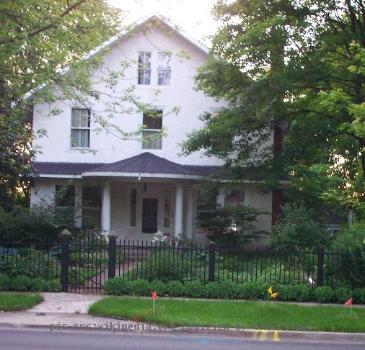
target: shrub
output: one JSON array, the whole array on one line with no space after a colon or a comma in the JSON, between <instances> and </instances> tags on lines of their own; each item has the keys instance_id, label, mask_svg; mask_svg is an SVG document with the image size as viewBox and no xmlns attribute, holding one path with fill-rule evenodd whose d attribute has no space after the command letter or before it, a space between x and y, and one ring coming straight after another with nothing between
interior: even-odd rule
<instances>
[{"instance_id":1,"label":"shrub","mask_svg":"<svg viewBox=\"0 0 365 350\"><path fill-rule=\"evenodd\" d=\"M167 290L166 284L161 281L157 280L155 280L150 283L151 292L152 291L156 291L158 295L162 296L166 294Z\"/></svg>"},{"instance_id":2,"label":"shrub","mask_svg":"<svg viewBox=\"0 0 365 350\"><path fill-rule=\"evenodd\" d=\"M175 251L167 249L157 250L150 253L146 260L139 264L138 267L131 271L131 274L133 278L145 277L149 279L149 281L158 280L165 282L176 280L178 280L182 282L190 276L191 266L195 266L195 256L182 257L182 253L178 253Z\"/></svg>"},{"instance_id":3,"label":"shrub","mask_svg":"<svg viewBox=\"0 0 365 350\"><path fill-rule=\"evenodd\" d=\"M204 297L209 298L220 298L220 293L221 295L220 289L220 285L217 283L219 282L211 282L205 285Z\"/></svg>"},{"instance_id":4,"label":"shrub","mask_svg":"<svg viewBox=\"0 0 365 350\"><path fill-rule=\"evenodd\" d=\"M365 288L357 288L353 290L353 294L354 302L357 303L365 304Z\"/></svg>"},{"instance_id":5,"label":"shrub","mask_svg":"<svg viewBox=\"0 0 365 350\"><path fill-rule=\"evenodd\" d=\"M131 282L121 277L116 277L118 278L113 278L106 281L104 287L105 293L111 295L127 295L131 293L132 289L132 287Z\"/></svg>"},{"instance_id":6,"label":"shrub","mask_svg":"<svg viewBox=\"0 0 365 350\"><path fill-rule=\"evenodd\" d=\"M167 283L166 287L166 291L168 295L173 297L176 296L183 296L185 293L185 289L183 284L179 281L171 281Z\"/></svg>"},{"instance_id":7,"label":"shrub","mask_svg":"<svg viewBox=\"0 0 365 350\"><path fill-rule=\"evenodd\" d=\"M346 281L353 287L361 287L365 285L365 273L364 275L365 267L365 224L355 224L338 233L333 243L333 248L343 253L342 256L342 260L340 264L336 264L333 269L333 273L336 278Z\"/></svg>"},{"instance_id":8,"label":"shrub","mask_svg":"<svg viewBox=\"0 0 365 350\"><path fill-rule=\"evenodd\" d=\"M265 299L268 297L267 288L268 290L268 285L263 283L252 282L249 282L239 285L238 290L238 297L244 299Z\"/></svg>"},{"instance_id":9,"label":"shrub","mask_svg":"<svg viewBox=\"0 0 365 350\"><path fill-rule=\"evenodd\" d=\"M48 285L46 281L44 279L40 278L36 278L32 280L31 281L30 289L33 291L43 292L44 291L48 291Z\"/></svg>"},{"instance_id":10,"label":"shrub","mask_svg":"<svg viewBox=\"0 0 365 350\"><path fill-rule=\"evenodd\" d=\"M321 286L323 287L317 287L314 291L314 296L316 301L322 303L328 303L333 301L334 299L334 292L331 287L325 286Z\"/></svg>"},{"instance_id":11,"label":"shrub","mask_svg":"<svg viewBox=\"0 0 365 350\"><path fill-rule=\"evenodd\" d=\"M197 224L208 232L209 239L218 244L224 246L234 247L247 245L251 240L258 239L258 237L265 232L254 232L254 226L257 218L262 212L254 208L243 205L226 205L223 207L218 207L211 211L201 212L197 215ZM235 226L231 224L235 222Z\"/></svg>"},{"instance_id":12,"label":"shrub","mask_svg":"<svg viewBox=\"0 0 365 350\"><path fill-rule=\"evenodd\" d=\"M10 277L6 274L0 274L0 291L6 290L10 290L11 288L11 281Z\"/></svg>"},{"instance_id":13,"label":"shrub","mask_svg":"<svg viewBox=\"0 0 365 350\"><path fill-rule=\"evenodd\" d=\"M20 276L17 276L12 280L11 285L12 289L16 291L26 291L30 288L31 284L31 280L29 277L22 275L18 275Z\"/></svg>"},{"instance_id":14,"label":"shrub","mask_svg":"<svg viewBox=\"0 0 365 350\"><path fill-rule=\"evenodd\" d=\"M274 247L290 251L305 248L315 248L319 246L326 246L329 241L329 235L327 231L323 229L315 219L313 213L300 204L286 204L283 209L283 214L279 222L274 228L271 240L271 243Z\"/></svg>"},{"instance_id":15,"label":"shrub","mask_svg":"<svg viewBox=\"0 0 365 350\"><path fill-rule=\"evenodd\" d=\"M199 281L190 281L185 283L185 292L186 296L194 298L199 298L204 297L205 293L205 288L203 284Z\"/></svg>"},{"instance_id":16,"label":"shrub","mask_svg":"<svg viewBox=\"0 0 365 350\"><path fill-rule=\"evenodd\" d=\"M149 296L151 291L150 285L148 281L146 280L140 279L131 282L132 291L134 295L143 296Z\"/></svg>"},{"instance_id":17,"label":"shrub","mask_svg":"<svg viewBox=\"0 0 365 350\"><path fill-rule=\"evenodd\" d=\"M278 291L279 295L278 295L280 300L287 301L301 301L299 302L307 301L311 300L312 296L312 292L311 288L305 285L279 285L276 290Z\"/></svg>"},{"instance_id":18,"label":"shrub","mask_svg":"<svg viewBox=\"0 0 365 350\"><path fill-rule=\"evenodd\" d=\"M46 281L46 287L48 292L60 292L62 291L62 287L60 279L53 279L55 280Z\"/></svg>"},{"instance_id":19,"label":"shrub","mask_svg":"<svg viewBox=\"0 0 365 350\"><path fill-rule=\"evenodd\" d=\"M339 288L334 289L334 299L337 301L335 302L344 303L350 298L351 298L352 294L351 290L347 288L343 287L339 287Z\"/></svg>"}]
</instances>

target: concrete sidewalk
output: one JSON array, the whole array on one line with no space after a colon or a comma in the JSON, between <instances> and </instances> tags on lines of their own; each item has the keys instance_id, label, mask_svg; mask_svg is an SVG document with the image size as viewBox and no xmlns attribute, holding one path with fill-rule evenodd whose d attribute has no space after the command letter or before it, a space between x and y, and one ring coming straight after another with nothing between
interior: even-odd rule
<instances>
[{"instance_id":1,"label":"concrete sidewalk","mask_svg":"<svg viewBox=\"0 0 365 350\"><path fill-rule=\"evenodd\" d=\"M64 329L73 330L100 330L114 332L129 332L171 334L208 334L213 335L242 337L262 341L301 341L306 342L310 341L347 342L365 344L365 333L346 333L324 332L290 331L253 329L244 329L213 327L166 327L141 323L113 318L93 316L87 314L90 305L104 297L99 295L74 294L70 293L41 293L45 301L29 310L14 312L0 312L0 327L36 327L47 328L51 331L55 331Z\"/></svg>"}]
</instances>

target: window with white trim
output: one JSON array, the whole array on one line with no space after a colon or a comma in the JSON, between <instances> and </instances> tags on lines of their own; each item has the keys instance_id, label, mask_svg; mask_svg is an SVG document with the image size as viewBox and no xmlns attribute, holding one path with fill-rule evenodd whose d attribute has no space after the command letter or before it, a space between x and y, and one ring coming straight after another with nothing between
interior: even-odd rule
<instances>
[{"instance_id":1,"label":"window with white trim","mask_svg":"<svg viewBox=\"0 0 365 350\"><path fill-rule=\"evenodd\" d=\"M84 229L99 228L101 227L101 219L102 197L102 188L99 186L83 186L82 193L82 226Z\"/></svg>"},{"instance_id":2,"label":"window with white trim","mask_svg":"<svg viewBox=\"0 0 365 350\"><path fill-rule=\"evenodd\" d=\"M162 149L162 117L163 113L162 110L156 110L152 111L147 111L143 113L143 120L142 141L142 149Z\"/></svg>"},{"instance_id":3,"label":"window with white trim","mask_svg":"<svg viewBox=\"0 0 365 350\"><path fill-rule=\"evenodd\" d=\"M55 219L58 224L62 225L73 224L74 222L75 198L75 186L71 185L55 185Z\"/></svg>"},{"instance_id":4,"label":"window with white trim","mask_svg":"<svg viewBox=\"0 0 365 350\"><path fill-rule=\"evenodd\" d=\"M158 85L170 85L171 81L171 53L169 52L159 52L158 55L158 65L157 69L158 77Z\"/></svg>"},{"instance_id":5,"label":"window with white trim","mask_svg":"<svg viewBox=\"0 0 365 350\"><path fill-rule=\"evenodd\" d=\"M90 109L82 108L72 108L71 119L71 148L90 148Z\"/></svg>"},{"instance_id":6,"label":"window with white trim","mask_svg":"<svg viewBox=\"0 0 365 350\"><path fill-rule=\"evenodd\" d=\"M151 52L138 52L138 85L150 85L151 83Z\"/></svg>"}]
</instances>

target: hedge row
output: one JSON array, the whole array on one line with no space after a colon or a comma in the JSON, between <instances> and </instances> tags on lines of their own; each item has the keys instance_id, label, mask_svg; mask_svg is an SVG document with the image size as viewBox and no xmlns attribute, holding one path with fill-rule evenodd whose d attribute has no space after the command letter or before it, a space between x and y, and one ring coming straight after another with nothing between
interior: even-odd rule
<instances>
[{"instance_id":1,"label":"hedge row","mask_svg":"<svg viewBox=\"0 0 365 350\"><path fill-rule=\"evenodd\" d=\"M41 278L36 278L32 279L27 276L21 275L15 276L17 277L11 278L5 274L0 274L0 291L27 291L50 292L59 292L62 290L60 281L59 279L51 280L45 280Z\"/></svg>"},{"instance_id":2,"label":"hedge row","mask_svg":"<svg viewBox=\"0 0 365 350\"><path fill-rule=\"evenodd\" d=\"M252 282L239 284L227 281L219 283L215 282L209 283L205 285L198 281L187 282L184 284L179 281L173 281L166 283L159 281L150 282L140 279L133 281L129 281L120 277L107 280L105 286L105 293L111 295L122 295L149 296L151 291L155 291L161 296L177 297L233 299L243 299L260 300L269 299L268 290L269 285L260 283ZM345 288L338 288L334 289L326 286L314 288L304 285L279 285L274 287L274 291L278 293L278 300L287 301L297 301L301 302L312 301L323 303L343 303L352 297L355 303L361 304L365 304L365 288L360 288L352 290Z\"/></svg>"}]
</instances>

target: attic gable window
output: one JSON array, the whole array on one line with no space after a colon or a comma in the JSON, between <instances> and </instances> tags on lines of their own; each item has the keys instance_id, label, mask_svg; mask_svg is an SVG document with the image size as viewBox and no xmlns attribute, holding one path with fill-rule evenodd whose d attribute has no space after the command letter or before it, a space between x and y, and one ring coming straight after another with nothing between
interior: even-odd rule
<instances>
[{"instance_id":1,"label":"attic gable window","mask_svg":"<svg viewBox=\"0 0 365 350\"><path fill-rule=\"evenodd\" d=\"M162 114L163 114L162 110L156 110L152 111L147 111L143 113L143 120L142 141L142 149L162 149Z\"/></svg>"},{"instance_id":2,"label":"attic gable window","mask_svg":"<svg viewBox=\"0 0 365 350\"><path fill-rule=\"evenodd\" d=\"M71 119L71 148L90 148L90 110L82 108L72 108Z\"/></svg>"},{"instance_id":3,"label":"attic gable window","mask_svg":"<svg viewBox=\"0 0 365 350\"><path fill-rule=\"evenodd\" d=\"M150 85L151 83L151 52L139 52L138 55L138 85Z\"/></svg>"},{"instance_id":4,"label":"attic gable window","mask_svg":"<svg viewBox=\"0 0 365 350\"><path fill-rule=\"evenodd\" d=\"M158 70L157 68L158 76L158 85L170 85L171 81L171 53L169 52L159 52L158 55Z\"/></svg>"}]
</instances>

